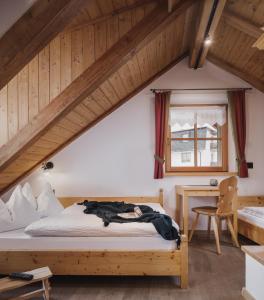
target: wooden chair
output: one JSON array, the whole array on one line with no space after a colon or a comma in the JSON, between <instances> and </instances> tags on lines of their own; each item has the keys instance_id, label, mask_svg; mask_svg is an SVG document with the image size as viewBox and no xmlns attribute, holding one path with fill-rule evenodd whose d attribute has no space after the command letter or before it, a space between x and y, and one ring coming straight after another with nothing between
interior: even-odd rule
<instances>
[{"instance_id":1,"label":"wooden chair","mask_svg":"<svg viewBox=\"0 0 264 300\"><path fill-rule=\"evenodd\" d=\"M234 230L232 223L233 211L233 202L235 198L236 200L237 194L237 177L233 176L222 181L219 186L220 194L219 199L218 197L217 207L206 206L200 207L195 207L191 210L197 214L195 219L192 225L191 233L190 234L189 241L191 241L194 231L197 225L200 214L208 216L208 232L210 235L211 225L211 220L213 227L216 243L217 253L221 254L220 244L219 239L220 227L222 219L226 219L227 225L230 232L235 245L239 248L239 244L236 236Z\"/></svg>"}]
</instances>

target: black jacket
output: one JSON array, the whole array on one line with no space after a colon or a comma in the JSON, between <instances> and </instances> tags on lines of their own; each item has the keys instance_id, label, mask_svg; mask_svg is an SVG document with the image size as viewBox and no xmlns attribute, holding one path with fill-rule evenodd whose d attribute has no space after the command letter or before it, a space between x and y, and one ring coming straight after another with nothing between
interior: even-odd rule
<instances>
[{"instance_id":1,"label":"black jacket","mask_svg":"<svg viewBox=\"0 0 264 300\"><path fill-rule=\"evenodd\" d=\"M120 223L139 222L152 223L157 231L164 239L169 240L176 240L178 247L180 243L180 235L177 229L173 226L171 218L167 215L154 211L151 207L144 205L137 205L141 210L143 214L139 217L135 218L123 218L117 214L124 213L133 212L136 205L132 204L128 204L123 202L103 202L91 201L86 200L78 204L86 207L83 213L90 214L95 214L103 220L105 226L108 226L110 222Z\"/></svg>"}]
</instances>

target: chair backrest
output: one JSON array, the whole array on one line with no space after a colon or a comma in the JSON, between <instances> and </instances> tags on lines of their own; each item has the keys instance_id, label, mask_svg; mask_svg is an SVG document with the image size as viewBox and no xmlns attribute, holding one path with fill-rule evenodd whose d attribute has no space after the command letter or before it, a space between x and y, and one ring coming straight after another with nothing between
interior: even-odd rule
<instances>
[{"instance_id":1,"label":"chair backrest","mask_svg":"<svg viewBox=\"0 0 264 300\"><path fill-rule=\"evenodd\" d=\"M218 215L229 215L233 213L233 204L237 197L237 179L234 175L232 177L222 180L219 186L220 194L220 195L217 206L218 207L217 212Z\"/></svg>"}]
</instances>

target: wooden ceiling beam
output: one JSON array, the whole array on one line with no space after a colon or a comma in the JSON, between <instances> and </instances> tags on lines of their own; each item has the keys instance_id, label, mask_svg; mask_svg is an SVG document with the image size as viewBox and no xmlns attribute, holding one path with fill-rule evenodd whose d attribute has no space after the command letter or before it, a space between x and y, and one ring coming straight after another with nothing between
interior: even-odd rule
<instances>
[{"instance_id":1,"label":"wooden ceiling beam","mask_svg":"<svg viewBox=\"0 0 264 300\"><path fill-rule=\"evenodd\" d=\"M234 28L239 30L252 37L258 39L263 33L263 31L258 27L256 25L233 13L225 10L222 16L223 21L224 21L228 24Z\"/></svg>"},{"instance_id":2,"label":"wooden ceiling beam","mask_svg":"<svg viewBox=\"0 0 264 300\"><path fill-rule=\"evenodd\" d=\"M208 58L209 61L217 66L234 75L238 77L247 82L254 87L264 93L264 82L253 76L254 75L249 74L243 70L242 70L235 66L209 53Z\"/></svg>"},{"instance_id":3,"label":"wooden ceiling beam","mask_svg":"<svg viewBox=\"0 0 264 300\"><path fill-rule=\"evenodd\" d=\"M209 46L204 43L207 38L213 40L214 33L220 20L226 1L227 0L203 0L199 17L197 24L197 30L194 41L190 56L189 64L190 68L196 69L203 66L206 59L207 53L208 55Z\"/></svg>"},{"instance_id":4,"label":"wooden ceiling beam","mask_svg":"<svg viewBox=\"0 0 264 300\"><path fill-rule=\"evenodd\" d=\"M0 90L14 76L43 48L61 31L67 26L80 9L81 9L88 4L90 0L39 0L6 32L0 40Z\"/></svg>"},{"instance_id":5,"label":"wooden ceiling beam","mask_svg":"<svg viewBox=\"0 0 264 300\"><path fill-rule=\"evenodd\" d=\"M195 2L195 0L187 0L180 3L171 14L168 14L166 5L160 6L155 9L146 17L134 27L104 54L78 77L59 95L23 128L19 132L14 138L0 148L0 172L12 162L26 149L31 145L59 120L83 100L91 94L106 80L134 55L161 32L169 23L173 21Z\"/></svg>"},{"instance_id":6,"label":"wooden ceiling beam","mask_svg":"<svg viewBox=\"0 0 264 300\"><path fill-rule=\"evenodd\" d=\"M120 8L115 10L108 14L103 15L99 17L86 21L80 23L80 24L72 26L70 24L67 30L71 31L80 29L85 26L93 25L107 20L108 19L113 17L119 14L130 11L136 8L138 8L144 6L148 4L154 3L158 3L158 0L138 0L132 4Z\"/></svg>"}]
</instances>

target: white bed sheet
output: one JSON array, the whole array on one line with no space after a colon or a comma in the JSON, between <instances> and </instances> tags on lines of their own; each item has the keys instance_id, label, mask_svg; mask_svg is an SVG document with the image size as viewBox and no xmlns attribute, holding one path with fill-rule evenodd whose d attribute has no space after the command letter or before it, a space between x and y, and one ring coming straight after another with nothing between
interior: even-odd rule
<instances>
[{"instance_id":1,"label":"white bed sheet","mask_svg":"<svg viewBox=\"0 0 264 300\"><path fill-rule=\"evenodd\" d=\"M26 233L32 236L65 237L160 237L152 223L141 223L137 222L129 223L111 223L105 227L101 218L97 217L96 215L84 214L83 211L86 207L75 204L65 209L60 215L52 217L48 217L32 223L25 230ZM159 203L148 203L147 205L159 212L165 214L165 212ZM174 222L174 226L178 229L178 225Z\"/></svg>"},{"instance_id":2,"label":"white bed sheet","mask_svg":"<svg viewBox=\"0 0 264 300\"><path fill-rule=\"evenodd\" d=\"M164 240L161 236L141 237L33 237L25 233L23 229L22 229L0 233L0 251L9 250L15 250L19 251L28 250L71 250L78 251L76 250L99 251L117 251L121 250L128 251L144 251L148 250L169 251L176 249L176 242Z\"/></svg>"},{"instance_id":3,"label":"white bed sheet","mask_svg":"<svg viewBox=\"0 0 264 300\"><path fill-rule=\"evenodd\" d=\"M250 214L242 209L243 210L238 210L238 218L242 220L257 226L263 228L264 230L264 219Z\"/></svg>"}]
</instances>

